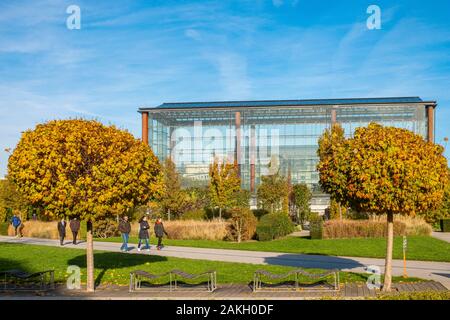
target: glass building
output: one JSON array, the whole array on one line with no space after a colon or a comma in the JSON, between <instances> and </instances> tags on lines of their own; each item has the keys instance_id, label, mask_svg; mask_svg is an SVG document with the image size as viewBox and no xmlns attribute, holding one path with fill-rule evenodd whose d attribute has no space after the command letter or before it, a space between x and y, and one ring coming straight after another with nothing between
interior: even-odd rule
<instances>
[{"instance_id":1,"label":"glass building","mask_svg":"<svg viewBox=\"0 0 450 320\"><path fill-rule=\"evenodd\" d=\"M351 136L357 127L366 126L371 122L408 129L431 141L434 141L434 110L437 105L435 101L424 101L418 97L398 97L391 98L335 99L258 101L200 102L176 103L164 103L156 107L143 107L138 110L142 115L142 139L151 146L154 152L162 162L170 156L175 163L185 186L207 184L209 165L215 158L221 161L230 161L238 164L243 188L249 189L254 195L262 176L279 169L292 183L306 183L313 192L312 210L321 211L328 205L328 197L321 192L318 184L319 176L316 170L318 141L319 136L336 121L342 125L347 135Z\"/></svg>"}]
</instances>

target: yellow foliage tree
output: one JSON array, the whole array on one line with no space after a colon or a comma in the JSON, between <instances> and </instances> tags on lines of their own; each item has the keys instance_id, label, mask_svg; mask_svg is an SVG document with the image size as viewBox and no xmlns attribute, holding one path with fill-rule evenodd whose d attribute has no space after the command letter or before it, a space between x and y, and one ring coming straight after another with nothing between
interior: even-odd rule
<instances>
[{"instance_id":1,"label":"yellow foliage tree","mask_svg":"<svg viewBox=\"0 0 450 320\"><path fill-rule=\"evenodd\" d=\"M388 227L384 285L382 290L390 292L391 284L392 255L393 241L393 214L401 214L412 215L426 212L440 207L449 178L446 159L443 155L443 147L439 145L426 141L420 136L408 130L371 123L368 127L357 128L353 138L345 139L343 129L338 125L334 125L331 131L327 130L319 141L319 148L318 153L320 160L318 167L322 189L329 194L336 200L358 211L377 214L386 214Z\"/></svg>"},{"instance_id":2,"label":"yellow foliage tree","mask_svg":"<svg viewBox=\"0 0 450 320\"><path fill-rule=\"evenodd\" d=\"M54 218L64 216L71 218L76 217L87 222L87 291L94 291L94 272L92 228L92 222L114 216L136 206L144 204L151 200L160 192L161 172L159 162L149 147L136 139L129 133L112 126L105 126L98 122L78 119L71 120L55 120L37 125L35 129L24 132L17 146L9 158L8 174L19 190L32 204L45 209L46 214Z\"/></svg>"},{"instance_id":3,"label":"yellow foliage tree","mask_svg":"<svg viewBox=\"0 0 450 320\"><path fill-rule=\"evenodd\" d=\"M237 196L241 189L241 182L236 165L227 162L219 163L216 158L209 168L209 177L210 175L209 188L210 196L212 205L219 208L219 219L222 219L222 210L233 207L237 204L238 196Z\"/></svg>"}]
</instances>

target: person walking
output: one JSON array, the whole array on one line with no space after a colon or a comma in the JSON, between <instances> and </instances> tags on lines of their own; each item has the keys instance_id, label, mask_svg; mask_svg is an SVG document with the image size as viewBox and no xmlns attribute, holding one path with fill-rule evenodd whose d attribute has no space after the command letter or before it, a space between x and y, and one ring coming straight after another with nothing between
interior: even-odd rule
<instances>
[{"instance_id":1,"label":"person walking","mask_svg":"<svg viewBox=\"0 0 450 320\"><path fill-rule=\"evenodd\" d=\"M148 231L150 228L148 221L146 216L142 217L139 222L140 226L139 234L138 251L141 251L141 244L144 240L146 244L146 250L149 251L150 251L149 239L149 233Z\"/></svg>"},{"instance_id":2,"label":"person walking","mask_svg":"<svg viewBox=\"0 0 450 320\"><path fill-rule=\"evenodd\" d=\"M67 224L64 217L63 216L59 222L58 221L57 227L60 239L60 245L63 246L64 244L64 239L66 235L66 226Z\"/></svg>"},{"instance_id":3,"label":"person walking","mask_svg":"<svg viewBox=\"0 0 450 320\"><path fill-rule=\"evenodd\" d=\"M21 227L22 223L20 217L16 214L14 214L11 220L12 225L14 228L16 238L17 237L21 237Z\"/></svg>"},{"instance_id":4,"label":"person walking","mask_svg":"<svg viewBox=\"0 0 450 320\"><path fill-rule=\"evenodd\" d=\"M124 216L119 222L119 226L118 228L121 233L123 242L121 247L121 251L126 252L128 251L128 246L129 234L131 231L131 225L129 221L128 220L128 216Z\"/></svg>"},{"instance_id":5,"label":"person walking","mask_svg":"<svg viewBox=\"0 0 450 320\"><path fill-rule=\"evenodd\" d=\"M76 245L77 245L77 243L76 241L78 233L80 229L80 222L77 218L73 218L70 222L70 228L72 232L73 240L73 244Z\"/></svg>"},{"instance_id":6,"label":"person walking","mask_svg":"<svg viewBox=\"0 0 450 320\"><path fill-rule=\"evenodd\" d=\"M158 239L157 250L161 250L163 246L162 243L162 239L164 235L164 234L168 235L164 228L161 217L158 217L155 223L154 228L155 235Z\"/></svg>"}]
</instances>

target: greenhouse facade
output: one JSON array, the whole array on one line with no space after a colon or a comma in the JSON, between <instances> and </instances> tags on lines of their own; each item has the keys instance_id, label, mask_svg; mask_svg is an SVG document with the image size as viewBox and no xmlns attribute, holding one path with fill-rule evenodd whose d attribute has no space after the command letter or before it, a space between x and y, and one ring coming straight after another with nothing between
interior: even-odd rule
<instances>
[{"instance_id":1,"label":"greenhouse facade","mask_svg":"<svg viewBox=\"0 0 450 320\"><path fill-rule=\"evenodd\" d=\"M155 107L142 107L138 109L142 116L142 140L150 145L158 158L163 161L169 156L174 161L185 186L207 184L208 179L209 165L216 159L235 163L238 167L243 187L255 194L262 176L278 171L289 179L290 183L305 183L312 189L314 196L312 210L321 211L328 205L328 197L321 192L318 183L319 177L316 168L318 161L317 150L319 136L334 123L340 123L345 130L346 135L350 136L358 126L366 126L371 122L408 129L422 136L430 141L434 141L434 110L437 105L435 101L424 101L418 97L396 97L392 98L331 99L251 101L198 102L164 103Z\"/></svg>"}]
</instances>

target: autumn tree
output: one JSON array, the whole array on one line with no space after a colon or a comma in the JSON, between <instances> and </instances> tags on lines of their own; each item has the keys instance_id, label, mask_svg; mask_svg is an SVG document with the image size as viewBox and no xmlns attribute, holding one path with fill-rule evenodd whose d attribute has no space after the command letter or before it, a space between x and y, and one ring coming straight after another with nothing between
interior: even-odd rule
<instances>
[{"instance_id":1,"label":"autumn tree","mask_svg":"<svg viewBox=\"0 0 450 320\"><path fill-rule=\"evenodd\" d=\"M312 198L312 194L310 190L306 184L301 183L299 184L295 184L292 188L292 197L293 203L295 207L297 218L302 225L306 221L309 216L310 212L310 202Z\"/></svg>"},{"instance_id":2,"label":"autumn tree","mask_svg":"<svg viewBox=\"0 0 450 320\"><path fill-rule=\"evenodd\" d=\"M270 210L271 213L282 208L284 209L284 203L289 191L288 188L287 179L278 172L280 171L276 171L275 173L263 176L261 176L261 182L257 190L257 197L259 206L266 210Z\"/></svg>"},{"instance_id":3,"label":"autumn tree","mask_svg":"<svg viewBox=\"0 0 450 320\"><path fill-rule=\"evenodd\" d=\"M341 220L347 218L349 216L347 208L341 205L336 200L332 199L331 200L328 208L329 212L330 219L337 219Z\"/></svg>"},{"instance_id":4,"label":"autumn tree","mask_svg":"<svg viewBox=\"0 0 450 320\"><path fill-rule=\"evenodd\" d=\"M429 223L434 225L439 223L440 219L446 219L450 218L450 183L448 183L445 189L444 198L440 207L435 210L431 210L423 214L425 220ZM450 168L449 170L449 176L450 174Z\"/></svg>"},{"instance_id":5,"label":"autumn tree","mask_svg":"<svg viewBox=\"0 0 450 320\"><path fill-rule=\"evenodd\" d=\"M29 204L25 197L18 191L16 186L8 176L5 180L0 180L0 222L4 222L12 212L16 210L24 213L29 209Z\"/></svg>"},{"instance_id":6,"label":"autumn tree","mask_svg":"<svg viewBox=\"0 0 450 320\"><path fill-rule=\"evenodd\" d=\"M395 214L414 215L439 207L444 196L444 190L449 178L446 159L443 155L443 148L433 143L425 141L421 136L405 129L386 127L373 123L366 127L362 127L355 130L354 138L344 139L342 128L336 124L331 130L327 130L320 139L318 152L320 159L318 166L320 181L323 190L342 203L346 203L354 210L376 214L387 214L387 238L385 272L383 291L390 291L392 276L393 222Z\"/></svg>"},{"instance_id":7,"label":"autumn tree","mask_svg":"<svg viewBox=\"0 0 450 320\"><path fill-rule=\"evenodd\" d=\"M219 163L216 158L210 166L209 171L210 180L209 181L210 200L212 206L219 208L219 219L222 219L222 210L225 209L230 208L236 205L237 199L236 195L241 189L241 181L238 172L237 166L227 162Z\"/></svg>"},{"instance_id":8,"label":"autumn tree","mask_svg":"<svg viewBox=\"0 0 450 320\"><path fill-rule=\"evenodd\" d=\"M53 218L64 216L71 218L76 217L87 222L87 291L94 291L93 222L113 217L129 209L147 203L160 191L160 165L150 148L135 138L129 133L112 126L105 126L98 122L74 119L75 120L56 120L37 125L35 129L25 131L15 149L9 158L8 168L9 176L31 204L44 208L45 213Z\"/></svg>"},{"instance_id":9,"label":"autumn tree","mask_svg":"<svg viewBox=\"0 0 450 320\"><path fill-rule=\"evenodd\" d=\"M187 210L198 210L208 208L210 207L210 194L209 189L206 185L201 187L192 187L185 189L185 191L187 195Z\"/></svg>"},{"instance_id":10,"label":"autumn tree","mask_svg":"<svg viewBox=\"0 0 450 320\"><path fill-rule=\"evenodd\" d=\"M235 207L230 210L230 227L229 233L232 239L239 243L246 240L251 240L255 234L256 230L257 223L257 219L249 208L243 207Z\"/></svg>"},{"instance_id":11,"label":"autumn tree","mask_svg":"<svg viewBox=\"0 0 450 320\"><path fill-rule=\"evenodd\" d=\"M245 189L242 189L238 191L236 195L236 201L235 206L241 208L249 208L250 206L250 201L251 195L250 191Z\"/></svg>"},{"instance_id":12,"label":"autumn tree","mask_svg":"<svg viewBox=\"0 0 450 320\"><path fill-rule=\"evenodd\" d=\"M345 137L343 128L338 124L334 124L331 130L326 130L323 135L319 139L319 144L318 153L320 160L318 167L319 172L324 172L320 176L320 184L324 190L333 190L333 192L328 192L331 197L331 203L339 209L342 205L347 206L347 198L340 186L346 182L346 174L347 164L340 158L346 156L345 145Z\"/></svg>"},{"instance_id":13,"label":"autumn tree","mask_svg":"<svg viewBox=\"0 0 450 320\"><path fill-rule=\"evenodd\" d=\"M172 213L176 216L180 216L184 210L184 207L186 207L187 198L187 194L181 189L181 181L178 172L177 172L175 164L169 156L164 162L163 171L163 188L162 193L160 199L160 203L163 210L168 215L169 221Z\"/></svg>"}]
</instances>

